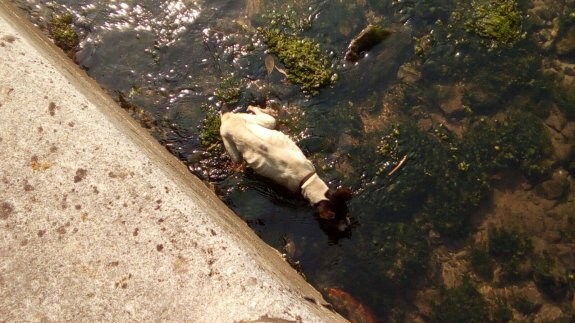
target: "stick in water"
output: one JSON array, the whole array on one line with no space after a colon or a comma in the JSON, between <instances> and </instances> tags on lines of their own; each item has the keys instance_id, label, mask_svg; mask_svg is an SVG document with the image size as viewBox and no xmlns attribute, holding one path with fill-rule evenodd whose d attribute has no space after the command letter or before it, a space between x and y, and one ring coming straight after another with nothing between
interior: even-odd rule
<instances>
[{"instance_id":1,"label":"stick in water","mask_svg":"<svg viewBox=\"0 0 575 323\"><path fill-rule=\"evenodd\" d=\"M388 176L390 176L398 170L405 162L407 158L407 155L405 155L400 161L388 174Z\"/></svg>"}]
</instances>

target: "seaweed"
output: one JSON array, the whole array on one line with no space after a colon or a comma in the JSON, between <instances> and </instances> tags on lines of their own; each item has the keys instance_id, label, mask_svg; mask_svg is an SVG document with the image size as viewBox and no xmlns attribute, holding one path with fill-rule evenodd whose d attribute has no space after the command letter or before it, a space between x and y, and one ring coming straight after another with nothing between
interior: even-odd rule
<instances>
[{"instance_id":1,"label":"seaweed","mask_svg":"<svg viewBox=\"0 0 575 323\"><path fill-rule=\"evenodd\" d=\"M527 278L529 273L521 266L523 262L531 253L533 248L532 243L530 238L518 232L504 228L490 228L488 231L488 253L497 260L501 269L500 280L503 282L515 282L523 280Z\"/></svg>"},{"instance_id":2,"label":"seaweed","mask_svg":"<svg viewBox=\"0 0 575 323\"><path fill-rule=\"evenodd\" d=\"M512 320L513 318L513 313L505 301L498 299L495 303L495 307L492 312L492 319L491 321L495 323L506 323Z\"/></svg>"},{"instance_id":3,"label":"seaweed","mask_svg":"<svg viewBox=\"0 0 575 323\"><path fill-rule=\"evenodd\" d=\"M475 247L470 250L469 259L472 270L481 278L490 281L493 277L494 265L486 248L479 248Z\"/></svg>"},{"instance_id":4,"label":"seaweed","mask_svg":"<svg viewBox=\"0 0 575 323\"><path fill-rule=\"evenodd\" d=\"M535 258L533 262L533 280L540 291L554 301L558 302L564 300L569 294L569 286L566 279L559 274L556 273L555 264L548 254L545 254L541 257Z\"/></svg>"},{"instance_id":5,"label":"seaweed","mask_svg":"<svg viewBox=\"0 0 575 323\"><path fill-rule=\"evenodd\" d=\"M532 302L525 297L523 296L516 296L512 298L511 303L512 307L516 309L519 312L524 315L528 315L533 313L537 311L539 309L540 305L537 304Z\"/></svg>"},{"instance_id":6,"label":"seaweed","mask_svg":"<svg viewBox=\"0 0 575 323\"><path fill-rule=\"evenodd\" d=\"M490 228L488 231L488 248L489 254L498 259L503 260L515 257L522 258L531 253L532 249L532 243L530 238L518 232L504 228Z\"/></svg>"},{"instance_id":7,"label":"seaweed","mask_svg":"<svg viewBox=\"0 0 575 323\"><path fill-rule=\"evenodd\" d=\"M500 120L487 121L483 119L472 126L465 136L472 152L485 168L489 170L498 170L518 168L524 175L533 180L540 179L549 172L549 165L545 162L551 155L550 140L540 119L530 113L513 110Z\"/></svg>"},{"instance_id":8,"label":"seaweed","mask_svg":"<svg viewBox=\"0 0 575 323\"><path fill-rule=\"evenodd\" d=\"M443 290L441 301L433 306L433 311L431 317L432 322L450 323L469 322L469 323L478 322L485 322L489 321L488 305L483 296L479 293L474 285L469 278L466 278L459 286Z\"/></svg>"},{"instance_id":9,"label":"seaweed","mask_svg":"<svg viewBox=\"0 0 575 323\"><path fill-rule=\"evenodd\" d=\"M472 159L473 155L466 152L459 141L446 133L439 131L434 135L422 132L413 124L407 122L391 127L382 138L374 157L375 166L368 175L373 177L373 181L384 188L367 193L370 202L377 206L380 212L399 218L409 218L416 214L423 214L439 234L454 238L464 238L469 232L470 217L481 201L485 199L489 191L489 185L486 174L479 163ZM405 157L406 163L401 169L390 176L390 171Z\"/></svg>"},{"instance_id":10,"label":"seaweed","mask_svg":"<svg viewBox=\"0 0 575 323\"><path fill-rule=\"evenodd\" d=\"M416 277L424 278L423 274L428 270L431 249L429 242L421 228L416 223L387 223L376 233L382 238L377 244L381 244L379 251L382 256L380 264L382 272L384 272L386 277L398 288L412 287L417 281Z\"/></svg>"}]
</instances>

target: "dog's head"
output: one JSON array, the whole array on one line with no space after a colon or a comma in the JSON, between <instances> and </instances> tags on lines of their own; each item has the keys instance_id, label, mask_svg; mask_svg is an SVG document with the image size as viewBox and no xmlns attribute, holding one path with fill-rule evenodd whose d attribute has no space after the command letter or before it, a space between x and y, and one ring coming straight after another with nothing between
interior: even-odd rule
<instances>
[{"instance_id":1,"label":"dog's head","mask_svg":"<svg viewBox=\"0 0 575 323\"><path fill-rule=\"evenodd\" d=\"M318 220L321 228L328 236L332 240L336 241L342 238L351 236L351 229L352 225L350 220L346 203L352 196L352 190L341 188L334 191L330 189L326 194L327 200L323 200L316 204L316 209L318 213Z\"/></svg>"},{"instance_id":2,"label":"dog's head","mask_svg":"<svg viewBox=\"0 0 575 323\"><path fill-rule=\"evenodd\" d=\"M352 198L352 191L346 188L339 188L336 190L328 190L325 194L327 200L322 200L316 204L316 208L318 212L321 219L328 220L343 218L347 216L347 207L346 202Z\"/></svg>"}]
</instances>

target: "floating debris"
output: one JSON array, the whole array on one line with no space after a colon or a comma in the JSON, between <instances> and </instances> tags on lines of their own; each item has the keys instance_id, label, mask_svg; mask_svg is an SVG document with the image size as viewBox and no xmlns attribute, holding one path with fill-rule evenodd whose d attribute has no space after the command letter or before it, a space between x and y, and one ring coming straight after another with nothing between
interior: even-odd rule
<instances>
[{"instance_id":1,"label":"floating debris","mask_svg":"<svg viewBox=\"0 0 575 323\"><path fill-rule=\"evenodd\" d=\"M269 54L268 53L265 57L264 61L265 65L268 75L270 75L273 71L275 69L286 77L288 77L288 75L286 71L280 68L275 65L275 60L273 56Z\"/></svg>"}]
</instances>

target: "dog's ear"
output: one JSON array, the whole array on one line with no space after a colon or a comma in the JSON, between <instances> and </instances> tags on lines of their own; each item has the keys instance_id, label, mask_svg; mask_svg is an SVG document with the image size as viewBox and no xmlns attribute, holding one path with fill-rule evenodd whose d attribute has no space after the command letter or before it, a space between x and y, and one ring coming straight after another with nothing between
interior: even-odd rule
<instances>
[{"instance_id":1,"label":"dog's ear","mask_svg":"<svg viewBox=\"0 0 575 323\"><path fill-rule=\"evenodd\" d=\"M353 195L352 191L350 189L346 188L338 188L337 190L333 191L329 191L326 195L331 201L336 202L345 202L351 199Z\"/></svg>"},{"instance_id":2,"label":"dog's ear","mask_svg":"<svg viewBox=\"0 0 575 323\"><path fill-rule=\"evenodd\" d=\"M319 213L320 218L327 220L334 219L336 215L334 211L330 202L325 200L321 200L323 201L318 202L316 206Z\"/></svg>"}]
</instances>

